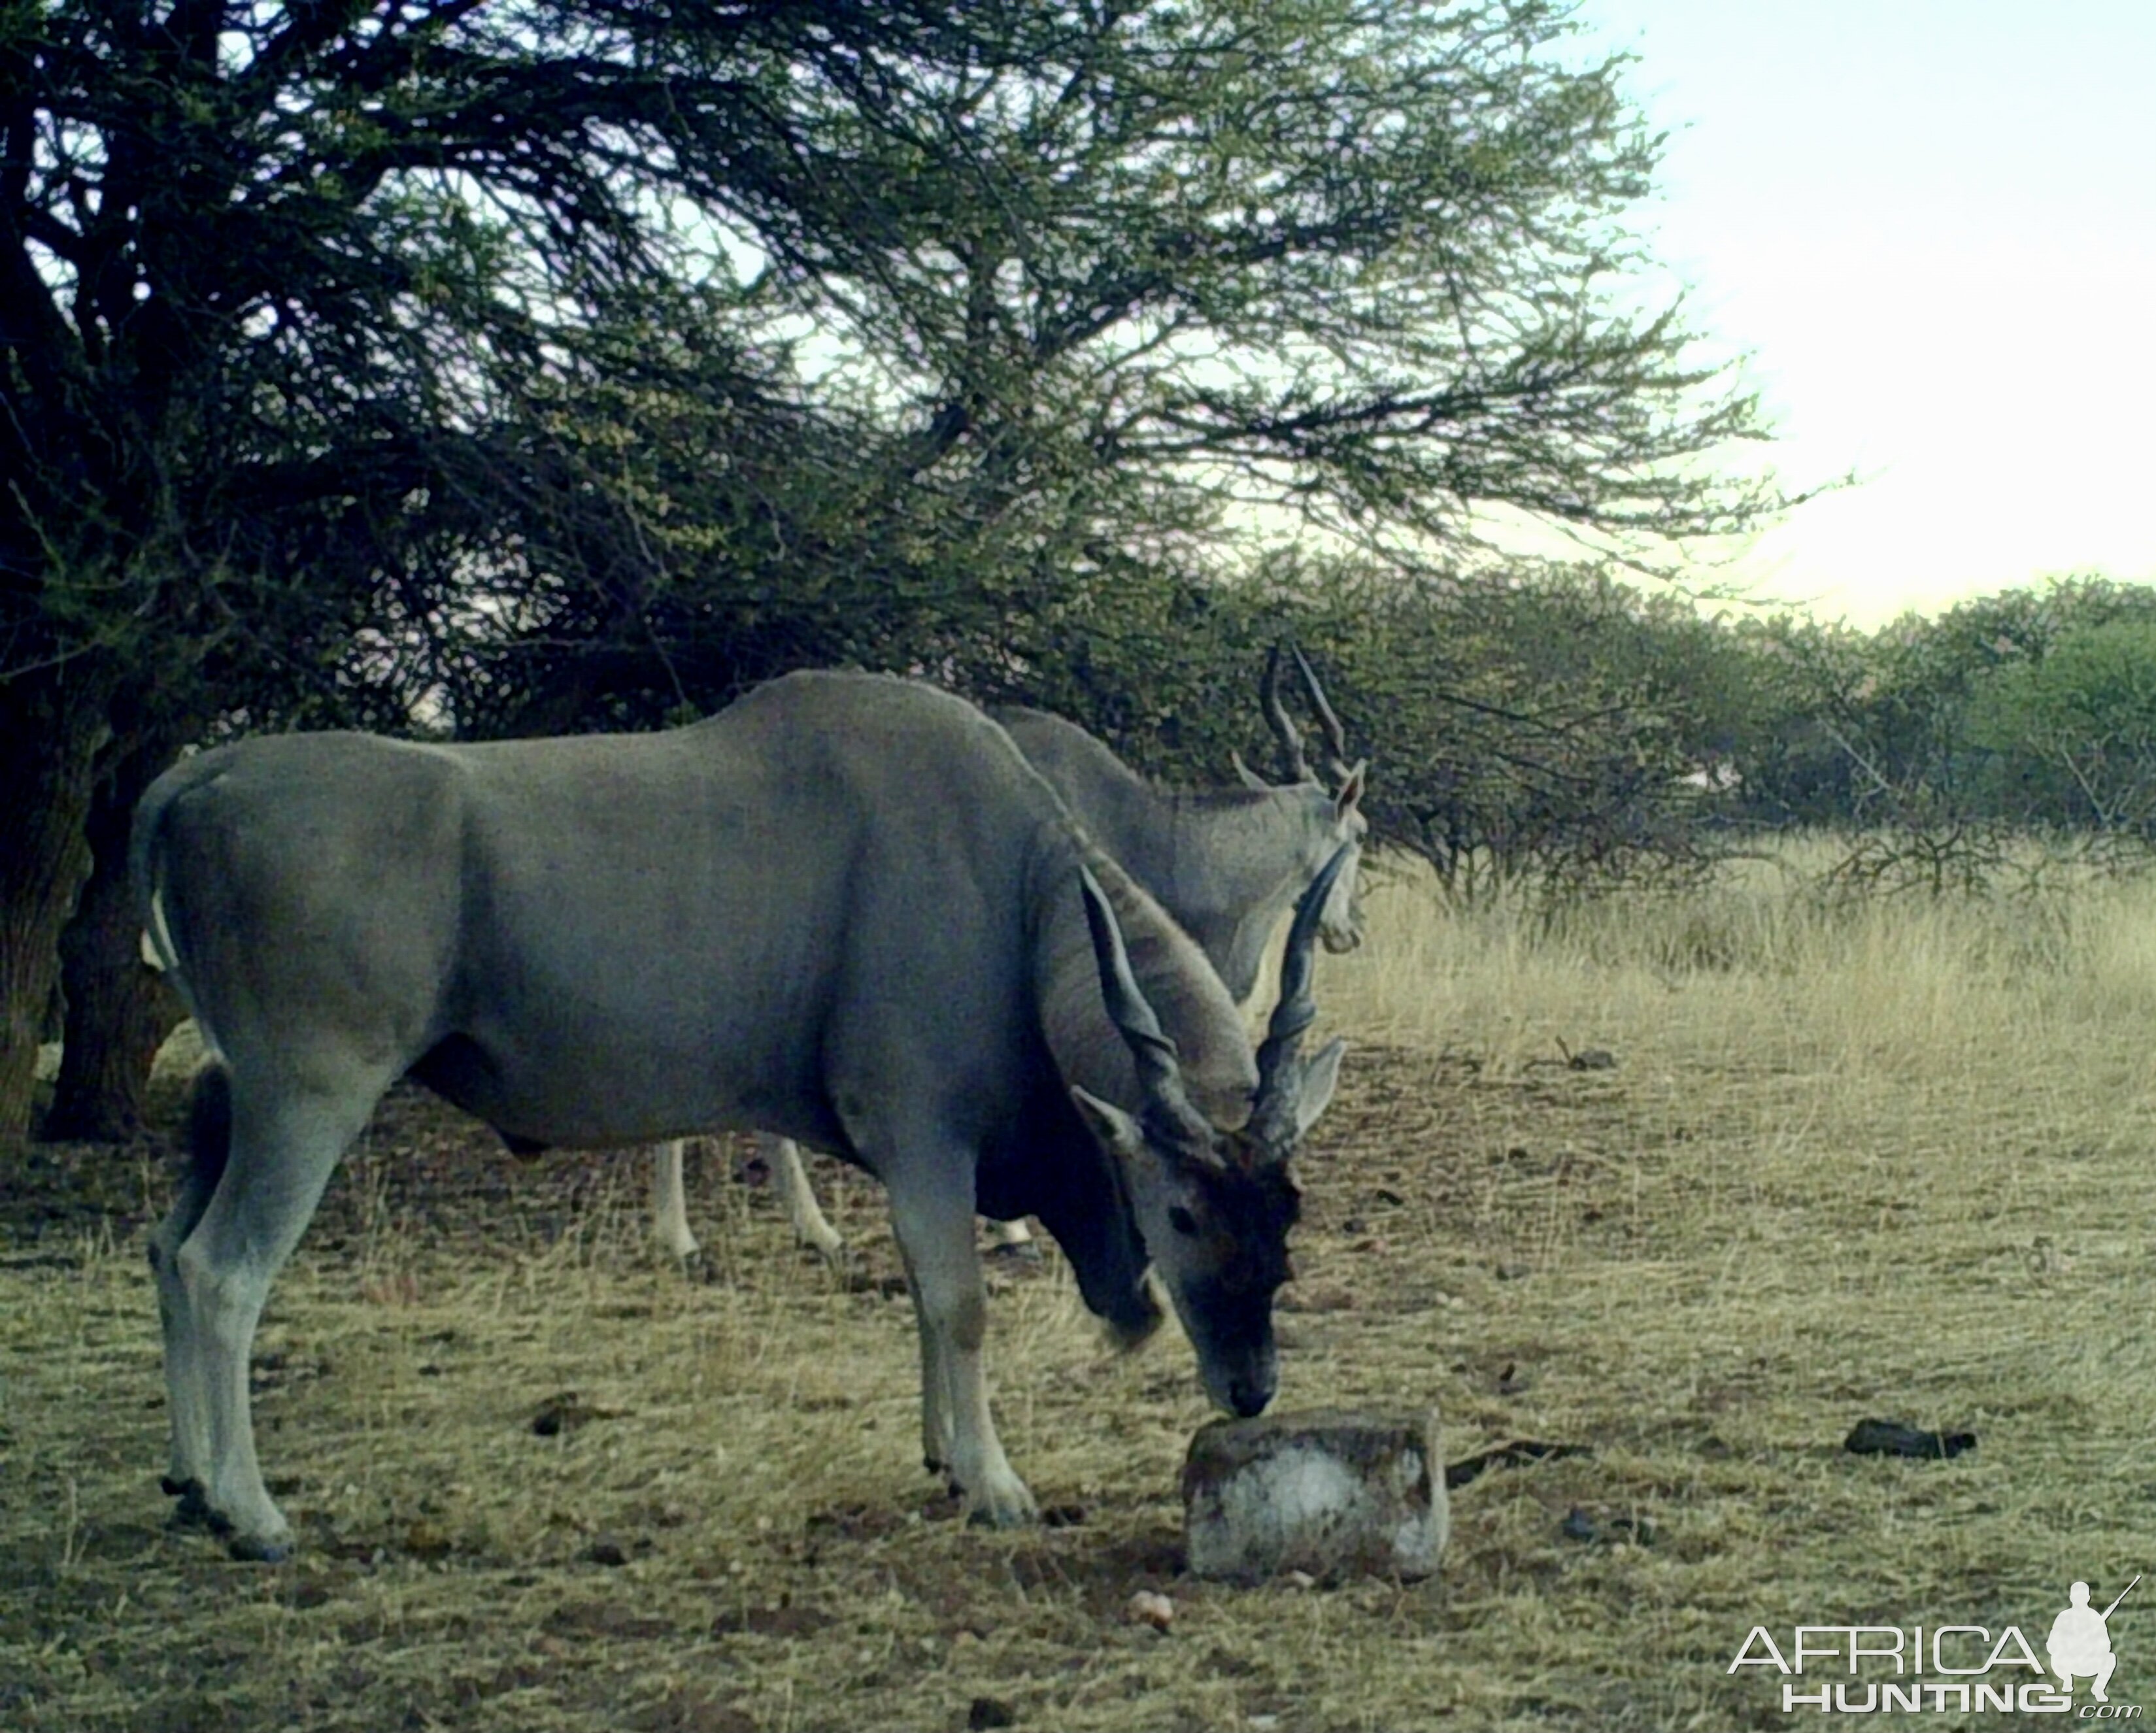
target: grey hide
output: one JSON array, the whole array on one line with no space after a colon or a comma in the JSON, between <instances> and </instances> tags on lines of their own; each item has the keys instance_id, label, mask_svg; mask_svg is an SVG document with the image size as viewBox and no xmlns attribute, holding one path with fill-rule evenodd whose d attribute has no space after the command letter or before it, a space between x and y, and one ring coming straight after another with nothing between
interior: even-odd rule
<instances>
[{"instance_id":1,"label":"grey hide","mask_svg":"<svg viewBox=\"0 0 2156 1733\"><path fill-rule=\"evenodd\" d=\"M1361 944L1364 922L1358 896L1364 767L1334 763L1338 787L1330 792L1314 780L1194 791L1163 790L1142 777L1089 731L1050 712L1006 705L991 711L1091 835L1196 941L1235 1000L1245 1004L1256 986L1266 947L1297 897L1343 844L1353 849L1322 911L1320 936L1328 950L1342 953ZM768 1131L758 1138L759 1152L798 1239L831 1259L842 1254L844 1243L824 1213L795 1145ZM701 1249L687 1220L682 1144L676 1140L654 1150L652 1230L655 1239L676 1257L690 1258ZM1280 706L1276 655L1263 695L1267 712L1291 743L1296 739ZM1331 722L1321 686L1298 656L1308 693ZM999 1230L1003 1245L1024 1244L1023 1224L1009 1223ZM1283 757L1294 772L1311 774L1297 744Z\"/></svg>"},{"instance_id":2,"label":"grey hide","mask_svg":"<svg viewBox=\"0 0 2156 1733\"><path fill-rule=\"evenodd\" d=\"M161 777L137 809L132 861L143 923L215 1057L198 1091L193 1164L151 1247L162 1317L172 1443L167 1489L244 1556L276 1556L290 1532L258 1469L246 1384L249 1344L271 1280L300 1237L338 1159L388 1086L408 1072L519 1144L607 1146L731 1128L766 1127L855 1161L883 1182L921 1326L924 1450L986 1520L1020 1521L1034 1506L995 1438L980 1357L986 1318L972 1218L1038 1213L1065 1248L1087 1303L1129 1341L1158 1321L1142 1275L1152 1261L1192 1339L1208 1392L1232 1413L1261 1411L1277 1385L1270 1311L1296 1207L1286 1157L1334 1086L1340 1043L1300 1056L1308 992L1280 1006L1260 1063L1228 993L1194 946L1081 831L998 726L951 695L892 678L820 674L774 681L706 722L662 734L443 746L336 733L259 739L201 754ZM1335 869L1303 900L1291 937L1300 984Z\"/></svg>"}]
</instances>

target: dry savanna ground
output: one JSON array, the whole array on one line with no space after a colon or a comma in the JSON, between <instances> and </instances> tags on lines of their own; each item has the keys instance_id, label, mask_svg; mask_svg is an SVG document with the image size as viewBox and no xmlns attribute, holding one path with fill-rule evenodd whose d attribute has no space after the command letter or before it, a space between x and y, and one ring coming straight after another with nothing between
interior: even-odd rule
<instances>
[{"instance_id":1,"label":"dry savanna ground","mask_svg":"<svg viewBox=\"0 0 2156 1733\"><path fill-rule=\"evenodd\" d=\"M1491 1468L1454 1492L1454 1541L1437 1581L1229 1590L1181 1573L1176 1471L1204 1407L1187 1346L1171 1335L1128 1361L1106 1358L1058 1264L998 1278L989 1346L1005 1442L1057 1524L1012 1535L966 1527L918 1468L913 1331L872 1185L818 1163L826 1197L862 1259L849 1280L796 1253L769 1193L733 1182L726 1148L695 1172L693 1205L712 1255L696 1280L645 1251L641 1164L619 1158L508 1159L486 1135L421 1096L393 1098L346 1166L270 1305L254 1369L265 1466L303 1541L290 1564L247 1566L164 1523L162 1385L142 1232L172 1184L169 1152L51 1147L0 1181L0 1727L34 1730L472 1729L627 1733L886 1729L1741 1728L1792 1726L1773 1675L1727 1668L1753 1625L1962 1623L2044 1633L2076 1577L2109 1595L2156 1559L2156 1336L2148 1325L2156 1181L2156 887L2096 883L1989 904L1820 905L1791 873L1758 864L1706 892L1595 906L1558 924L1444 912L1410 877L1379 890L1366 952L1321 962L1320 997L1356 1049L1334 1109L1307 1145L1298 1280L1283 1295L1283 1406L1438 1407L1452 1460L1517 1438L1578 1446L1578 1454ZM1866 1416L1976 1433L1977 1448L1943 1462L1852 1456L1840 1441ZM2156 1593L2143 1586L2113 1619L2118 1701L2156 1703ZM1124 1616L1137 1588L1173 1600L1165 1635ZM1928 1726L2015 1725L1992 1715L1924 1715ZM1570 1069L1564 1050L1606 1049L1614 1068Z\"/></svg>"}]
</instances>

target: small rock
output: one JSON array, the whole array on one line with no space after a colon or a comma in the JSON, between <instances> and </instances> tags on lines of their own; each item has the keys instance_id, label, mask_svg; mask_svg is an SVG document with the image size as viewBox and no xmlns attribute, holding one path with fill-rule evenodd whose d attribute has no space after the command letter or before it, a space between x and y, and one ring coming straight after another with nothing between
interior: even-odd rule
<instances>
[{"instance_id":1,"label":"small rock","mask_svg":"<svg viewBox=\"0 0 2156 1733\"><path fill-rule=\"evenodd\" d=\"M975 1697L969 1705L967 1725L970 1733L983 1733L983 1730L1002 1729L1014 1726L1017 1718L1015 1708L1006 1701L989 1697Z\"/></svg>"},{"instance_id":2,"label":"small rock","mask_svg":"<svg viewBox=\"0 0 2156 1733\"><path fill-rule=\"evenodd\" d=\"M1435 1414L1414 1417L1321 1410L1209 1423L1193 1438L1182 1476L1189 1568L1199 1577L1252 1583L1297 1570L1320 1580L1360 1572L1413 1578L1434 1573L1449 1535L1449 1513Z\"/></svg>"},{"instance_id":3,"label":"small rock","mask_svg":"<svg viewBox=\"0 0 2156 1733\"><path fill-rule=\"evenodd\" d=\"M1169 1628L1174 1618L1174 1604L1169 1597L1155 1591L1138 1590L1132 1595L1125 1609L1130 1623L1144 1624L1165 1633Z\"/></svg>"},{"instance_id":4,"label":"small rock","mask_svg":"<svg viewBox=\"0 0 2156 1733\"><path fill-rule=\"evenodd\" d=\"M1560 1525L1560 1532L1568 1540L1584 1544L1599 1543L1613 1545L1630 1542L1644 1546L1653 1545L1656 1530L1651 1520L1645 1517L1617 1516L1598 1523L1579 1507L1573 1506Z\"/></svg>"},{"instance_id":5,"label":"small rock","mask_svg":"<svg viewBox=\"0 0 2156 1733\"><path fill-rule=\"evenodd\" d=\"M1507 1282L1524 1279L1532 1273L1531 1265L1522 1262L1501 1262L1494 1266L1493 1274L1497 1280Z\"/></svg>"},{"instance_id":6,"label":"small rock","mask_svg":"<svg viewBox=\"0 0 2156 1733\"><path fill-rule=\"evenodd\" d=\"M1844 1450L1856 1454L1896 1455L1907 1458L1934 1459L1953 1457L1976 1446L1977 1438L1974 1432L1943 1433L1926 1431L1897 1422L1868 1418L1858 1422L1844 1441Z\"/></svg>"},{"instance_id":7,"label":"small rock","mask_svg":"<svg viewBox=\"0 0 2156 1733\"><path fill-rule=\"evenodd\" d=\"M1299 1591L1308 1591L1317 1587L1317 1579L1309 1572L1298 1569L1286 1571L1281 1580L1286 1587Z\"/></svg>"},{"instance_id":8,"label":"small rock","mask_svg":"<svg viewBox=\"0 0 2156 1733\"><path fill-rule=\"evenodd\" d=\"M606 1567L622 1567L628 1562L627 1555L623 1547L611 1537L600 1536L587 1550L583 1556L589 1561Z\"/></svg>"},{"instance_id":9,"label":"small rock","mask_svg":"<svg viewBox=\"0 0 2156 1733\"><path fill-rule=\"evenodd\" d=\"M565 1392L547 1399L539 1406L530 1425L533 1433L541 1437L556 1437L569 1433L593 1420L621 1418L627 1411L583 1402L575 1392Z\"/></svg>"}]
</instances>

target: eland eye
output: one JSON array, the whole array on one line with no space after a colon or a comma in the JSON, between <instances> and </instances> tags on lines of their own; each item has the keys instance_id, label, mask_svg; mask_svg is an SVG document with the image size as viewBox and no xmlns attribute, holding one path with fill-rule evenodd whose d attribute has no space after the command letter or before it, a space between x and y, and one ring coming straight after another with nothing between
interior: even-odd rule
<instances>
[{"instance_id":1,"label":"eland eye","mask_svg":"<svg viewBox=\"0 0 2156 1733\"><path fill-rule=\"evenodd\" d=\"M1196 1218L1188 1209L1179 1204L1171 1206L1168 1213L1170 1225L1178 1234L1188 1237L1196 1237L1199 1232Z\"/></svg>"}]
</instances>

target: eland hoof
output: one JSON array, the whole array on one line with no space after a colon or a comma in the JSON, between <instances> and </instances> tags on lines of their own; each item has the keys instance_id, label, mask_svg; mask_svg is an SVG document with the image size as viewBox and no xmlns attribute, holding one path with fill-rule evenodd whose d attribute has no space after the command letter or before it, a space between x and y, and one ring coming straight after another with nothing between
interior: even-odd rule
<instances>
[{"instance_id":1,"label":"eland hoof","mask_svg":"<svg viewBox=\"0 0 2156 1733\"><path fill-rule=\"evenodd\" d=\"M991 1479L989 1485L978 1495L963 1491L967 1506L966 1519L969 1525L1004 1529L1026 1526L1038 1521L1039 1508L1029 1489L1014 1474L1006 1474Z\"/></svg>"}]
</instances>

